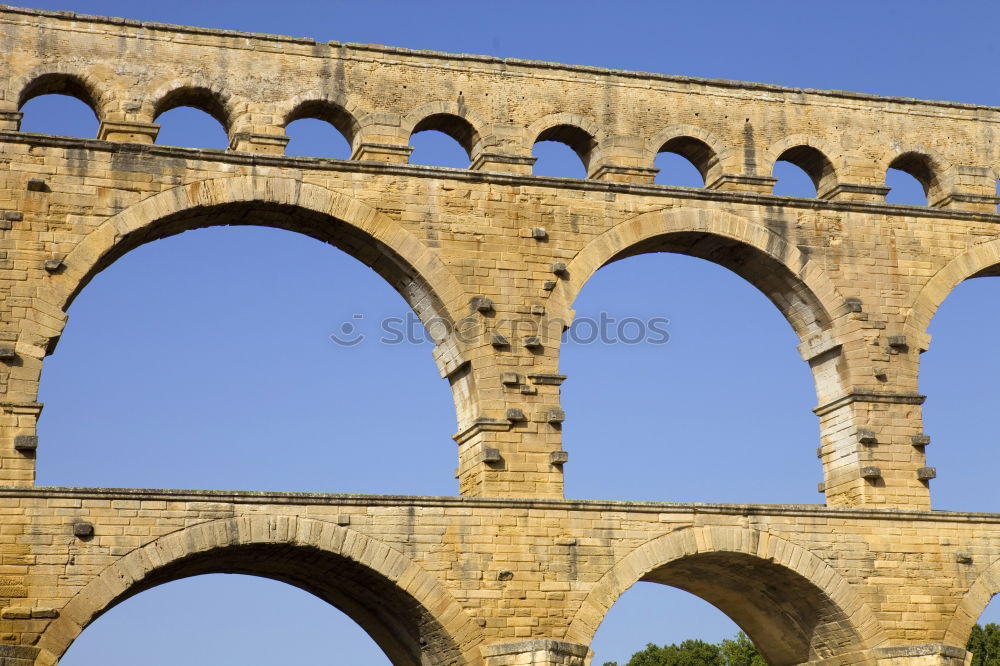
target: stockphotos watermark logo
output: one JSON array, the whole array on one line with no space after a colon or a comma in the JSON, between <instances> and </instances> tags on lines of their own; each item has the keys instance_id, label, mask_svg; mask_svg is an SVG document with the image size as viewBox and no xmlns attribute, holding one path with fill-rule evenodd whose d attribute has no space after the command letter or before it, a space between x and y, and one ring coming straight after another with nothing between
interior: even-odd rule
<instances>
[{"instance_id":1,"label":"stockphotos watermark logo","mask_svg":"<svg viewBox=\"0 0 1000 666\"><path fill-rule=\"evenodd\" d=\"M424 323L411 311L402 316L388 317L375 321L358 312L342 323L329 338L338 346L353 347L372 341L388 345L421 345L428 342L436 344L451 338L462 344L488 343L498 346L514 343L524 338L538 338L543 341L561 338L563 343L588 344L662 345L670 342L669 319L661 317L642 318L636 317L616 318L602 311L596 317L578 316L569 326L563 319L543 317L487 318L472 316L453 322L434 316Z\"/></svg>"}]
</instances>

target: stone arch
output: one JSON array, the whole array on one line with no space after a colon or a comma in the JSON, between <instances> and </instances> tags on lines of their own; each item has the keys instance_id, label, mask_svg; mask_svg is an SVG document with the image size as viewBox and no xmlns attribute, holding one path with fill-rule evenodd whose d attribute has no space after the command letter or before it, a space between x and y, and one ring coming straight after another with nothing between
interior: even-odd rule
<instances>
[{"instance_id":1,"label":"stone arch","mask_svg":"<svg viewBox=\"0 0 1000 666\"><path fill-rule=\"evenodd\" d=\"M411 111L402 119L401 130L407 138L418 131L431 130L440 131L456 140L466 151L471 161L475 160L484 147L483 136L488 124L479 114L465 105L461 97L458 102L435 101L421 106Z\"/></svg>"},{"instance_id":2,"label":"stone arch","mask_svg":"<svg viewBox=\"0 0 1000 666\"><path fill-rule=\"evenodd\" d=\"M843 172L843 165L839 152L831 145L819 138L801 134L796 134L787 137L771 145L765 155L765 168L773 169L775 162L782 160L790 162L805 171L815 186L818 198L826 198L839 184L839 173Z\"/></svg>"},{"instance_id":3,"label":"stone arch","mask_svg":"<svg viewBox=\"0 0 1000 666\"><path fill-rule=\"evenodd\" d=\"M481 663L478 646L482 639L480 629L442 584L400 551L349 528L321 520L292 516L257 515L211 520L167 534L128 553L102 571L74 595L41 635L36 666L53 666L88 625L112 607L138 593L172 580L209 573L237 573L262 576L291 584L324 599L347 614L373 638L396 666L475 666Z\"/></svg>"},{"instance_id":4,"label":"stone arch","mask_svg":"<svg viewBox=\"0 0 1000 666\"><path fill-rule=\"evenodd\" d=\"M927 330L934 315L942 303L958 284L969 278L1000 275L1000 239L977 244L943 266L923 287L917 297L906 319L906 327L919 342L919 348L924 351L928 348L930 340Z\"/></svg>"},{"instance_id":5,"label":"stone arch","mask_svg":"<svg viewBox=\"0 0 1000 666\"><path fill-rule=\"evenodd\" d=\"M688 159L701 173L706 187L716 181L725 171L724 165L729 162L729 154L734 152L711 132L695 126L683 124L676 124L665 128L646 141L646 147L650 157L650 167L660 152L674 152Z\"/></svg>"},{"instance_id":6,"label":"stone arch","mask_svg":"<svg viewBox=\"0 0 1000 666\"><path fill-rule=\"evenodd\" d=\"M41 356L52 350L65 321L64 313L80 290L99 272L130 250L146 242L191 229L223 223L214 213L236 210L265 212L268 218L260 224L301 232L336 246L366 264L385 278L405 299L428 328L436 343L435 358L442 375L447 377L466 364L465 347L455 335L454 321L465 314L461 307L469 302L456 278L431 250L392 220L363 203L328 189L287 178L256 176L238 176L190 183L149 197L110 218L84 238L64 259L64 270L50 277L49 287L39 295L40 307L46 309L46 321L54 321L48 342L38 339L24 340ZM475 390L452 383L460 423L473 417Z\"/></svg>"},{"instance_id":7,"label":"stone arch","mask_svg":"<svg viewBox=\"0 0 1000 666\"><path fill-rule=\"evenodd\" d=\"M360 127L359 119L362 115L355 105L351 104L343 95L330 95L318 90L312 90L305 93L298 95L279 106L276 114L283 128L293 121L305 118L316 118L330 123L345 137L353 149Z\"/></svg>"},{"instance_id":8,"label":"stone arch","mask_svg":"<svg viewBox=\"0 0 1000 666\"><path fill-rule=\"evenodd\" d=\"M835 656L851 663L864 662L863 652L886 640L875 616L859 595L839 573L813 553L775 535L745 527L705 526L680 529L644 543L616 563L590 590L567 629L566 640L588 645L609 609L623 593L639 581L657 582L688 591L716 606L743 628L759 647L771 665L797 664Z\"/></svg>"},{"instance_id":9,"label":"stone arch","mask_svg":"<svg viewBox=\"0 0 1000 666\"><path fill-rule=\"evenodd\" d=\"M89 106L99 121L107 118L110 104L110 93L106 92L100 82L87 72L61 67L57 69L45 68L37 68L19 78L14 84L12 92L17 101L18 110L35 97L48 94L59 94L68 95L78 99Z\"/></svg>"},{"instance_id":10,"label":"stone arch","mask_svg":"<svg viewBox=\"0 0 1000 666\"><path fill-rule=\"evenodd\" d=\"M966 645L974 626L994 596L1000 592L1000 559L997 559L977 577L966 593L960 600L957 608L945 632L943 642L949 645L962 646Z\"/></svg>"},{"instance_id":11,"label":"stone arch","mask_svg":"<svg viewBox=\"0 0 1000 666\"><path fill-rule=\"evenodd\" d=\"M954 178L954 167L935 150L924 145L902 145L897 143L887 150L878 162L880 173L885 174L889 168L902 170L916 178L923 188L927 198L927 205L932 207L941 205L953 188Z\"/></svg>"},{"instance_id":12,"label":"stone arch","mask_svg":"<svg viewBox=\"0 0 1000 666\"><path fill-rule=\"evenodd\" d=\"M206 112L218 121L227 133L231 134L234 127L238 126L240 112L235 100L222 81L210 80L200 74L190 77L173 79L162 83L149 94L142 107L142 119L147 122L153 122L162 113L180 106L191 106Z\"/></svg>"},{"instance_id":13,"label":"stone arch","mask_svg":"<svg viewBox=\"0 0 1000 666\"><path fill-rule=\"evenodd\" d=\"M548 115L538 119L528 127L524 137L525 143L524 147L526 154L531 154L535 142L549 140L565 143L579 156L589 176L591 169L592 157L606 138L599 125L595 122L578 114L564 112Z\"/></svg>"},{"instance_id":14,"label":"stone arch","mask_svg":"<svg viewBox=\"0 0 1000 666\"><path fill-rule=\"evenodd\" d=\"M667 251L699 257L729 268L758 288L775 304L789 322L802 342L803 356L811 349L831 347L835 308L829 306L843 302L835 286L820 268L809 262L807 256L772 231L733 214L700 209L684 208L649 212L621 223L589 242L567 267L568 278L560 281L553 293L562 295L565 312L571 314L571 305L582 287L597 270L608 263L646 252Z\"/></svg>"}]
</instances>

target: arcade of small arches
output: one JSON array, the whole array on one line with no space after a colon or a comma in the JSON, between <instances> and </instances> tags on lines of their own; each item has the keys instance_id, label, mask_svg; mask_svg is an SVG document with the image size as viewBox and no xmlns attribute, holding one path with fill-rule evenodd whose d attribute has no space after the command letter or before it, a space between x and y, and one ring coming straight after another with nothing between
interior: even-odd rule
<instances>
[{"instance_id":1,"label":"arcade of small arches","mask_svg":"<svg viewBox=\"0 0 1000 666\"><path fill-rule=\"evenodd\" d=\"M489 123L461 102L433 102L411 111L402 119L401 132L408 137L424 131L437 131L455 141L469 157L469 168L529 173L536 158L530 153L537 142L556 142L567 146L579 158L589 179L611 179L652 184L657 171L653 159L666 152L683 158L697 171L705 189L726 188L730 180L726 169L739 161L747 148L727 144L707 130L695 126L677 125L666 128L643 142L639 164L624 171L602 167L602 155L612 152L620 137L607 136L596 124L577 114L559 113L538 119L524 129L523 154L495 159L491 152L497 141ZM198 109L214 119L229 137L229 149L281 154L289 141L285 128L297 120L314 119L330 124L350 145L350 159L407 160L411 146L393 147L394 158L366 148L365 130L377 122L378 113L365 113L343 98L332 99L319 93L298 96L274 109L282 124L257 135L237 131L241 118L230 95L218 86L173 83L161 87L128 124L107 120L122 102L83 75L63 73L43 73L25 83L17 96L19 110L32 99L50 94L73 97L85 104L100 122L99 138L154 143L159 129L156 120L166 112L183 107ZM778 161L796 166L810 180L817 199L833 198L842 193L844 165L834 163L849 159L825 141L805 135L792 135L767 148L761 165L767 174ZM950 189L955 176L953 166L927 146L909 150L887 147L876 169L883 173L902 172L920 184L929 207L950 206ZM751 177L767 193L777 180L772 176ZM868 187L875 196L884 198L890 187Z\"/></svg>"}]
</instances>

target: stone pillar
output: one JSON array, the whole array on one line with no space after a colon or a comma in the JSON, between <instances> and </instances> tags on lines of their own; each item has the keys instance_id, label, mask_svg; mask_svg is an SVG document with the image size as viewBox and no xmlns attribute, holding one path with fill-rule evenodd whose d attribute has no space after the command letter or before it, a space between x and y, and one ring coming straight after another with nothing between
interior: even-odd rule
<instances>
[{"instance_id":1,"label":"stone pillar","mask_svg":"<svg viewBox=\"0 0 1000 666\"><path fill-rule=\"evenodd\" d=\"M365 142L358 144L351 156L352 160L385 162L384 163L404 164L408 163L409 157L413 150L411 146L407 145L385 144Z\"/></svg>"},{"instance_id":2,"label":"stone pillar","mask_svg":"<svg viewBox=\"0 0 1000 666\"><path fill-rule=\"evenodd\" d=\"M591 155L588 178L618 183L653 184L655 177L659 170L652 167L645 142L635 137L614 136L605 140Z\"/></svg>"},{"instance_id":3,"label":"stone pillar","mask_svg":"<svg viewBox=\"0 0 1000 666\"><path fill-rule=\"evenodd\" d=\"M531 175L536 158L530 155L526 156L499 152L481 151L471 163L470 169L475 170L500 172L524 175Z\"/></svg>"},{"instance_id":4,"label":"stone pillar","mask_svg":"<svg viewBox=\"0 0 1000 666\"><path fill-rule=\"evenodd\" d=\"M820 419L821 445L816 454L823 461L824 481L820 488L826 493L827 506L835 507L903 508L925 510L930 508L929 480L935 476L935 470L924 465L924 447L929 441L922 431L920 405L925 397L918 394L857 391L815 409Z\"/></svg>"},{"instance_id":5,"label":"stone pillar","mask_svg":"<svg viewBox=\"0 0 1000 666\"><path fill-rule=\"evenodd\" d=\"M481 418L453 436L459 447L459 464L456 471L460 494L464 496L501 497L563 498L563 466L568 460L568 454L561 449L561 423L563 416L561 408L553 407L528 414L518 407L509 410L511 418Z\"/></svg>"},{"instance_id":6,"label":"stone pillar","mask_svg":"<svg viewBox=\"0 0 1000 666\"><path fill-rule=\"evenodd\" d=\"M997 181L991 168L960 165L953 168L951 176L952 183L950 192L946 192L942 198L929 204L944 208L977 212L996 213L998 204L1000 200L997 196Z\"/></svg>"},{"instance_id":7,"label":"stone pillar","mask_svg":"<svg viewBox=\"0 0 1000 666\"><path fill-rule=\"evenodd\" d=\"M761 194L771 194L777 179L773 177L724 173L712 182L706 184L706 189L711 189L723 191L742 192Z\"/></svg>"},{"instance_id":8,"label":"stone pillar","mask_svg":"<svg viewBox=\"0 0 1000 666\"><path fill-rule=\"evenodd\" d=\"M489 645L481 648L485 666L585 666L589 660L590 651L587 646L549 639L530 640Z\"/></svg>"},{"instance_id":9,"label":"stone pillar","mask_svg":"<svg viewBox=\"0 0 1000 666\"><path fill-rule=\"evenodd\" d=\"M402 120L399 114L391 113L374 113L363 118L365 123L354 138L351 160L372 161L396 164L407 164L413 149L409 144L410 135L401 128Z\"/></svg>"},{"instance_id":10,"label":"stone pillar","mask_svg":"<svg viewBox=\"0 0 1000 666\"><path fill-rule=\"evenodd\" d=\"M15 131L19 131L22 119L23 119L23 113L16 111L0 111L0 130Z\"/></svg>"},{"instance_id":11,"label":"stone pillar","mask_svg":"<svg viewBox=\"0 0 1000 666\"><path fill-rule=\"evenodd\" d=\"M450 369L444 356L437 361L451 384L459 417L459 431L453 436L458 445L459 463L456 475L462 496L563 498L563 466L569 457L562 449L562 423L565 417L560 405L560 386L566 378L553 370L558 367L559 338L563 329L562 320L546 318L544 307L538 303L496 312L490 299L477 295L470 304L473 314L457 327L466 342L462 357L470 361ZM467 343L473 339L481 341L474 346Z\"/></svg>"},{"instance_id":12,"label":"stone pillar","mask_svg":"<svg viewBox=\"0 0 1000 666\"><path fill-rule=\"evenodd\" d=\"M36 433L36 425L43 406L36 402L5 402L0 404L0 463L0 485L29 486L34 485L36 452L38 441Z\"/></svg>"},{"instance_id":13,"label":"stone pillar","mask_svg":"<svg viewBox=\"0 0 1000 666\"><path fill-rule=\"evenodd\" d=\"M100 125L97 137L100 140L119 142L126 142L146 144L154 144L160 128L160 124L132 121L119 121L103 120Z\"/></svg>"},{"instance_id":14,"label":"stone pillar","mask_svg":"<svg viewBox=\"0 0 1000 666\"><path fill-rule=\"evenodd\" d=\"M846 183L838 183L833 188L817 194L817 198L835 201L845 201L865 203L885 203L885 197L890 188L883 185L869 185Z\"/></svg>"},{"instance_id":15,"label":"stone pillar","mask_svg":"<svg viewBox=\"0 0 1000 666\"><path fill-rule=\"evenodd\" d=\"M283 155L290 138L286 135L253 133L249 132L234 132L231 138L229 148L234 151L254 153L269 155Z\"/></svg>"}]
</instances>

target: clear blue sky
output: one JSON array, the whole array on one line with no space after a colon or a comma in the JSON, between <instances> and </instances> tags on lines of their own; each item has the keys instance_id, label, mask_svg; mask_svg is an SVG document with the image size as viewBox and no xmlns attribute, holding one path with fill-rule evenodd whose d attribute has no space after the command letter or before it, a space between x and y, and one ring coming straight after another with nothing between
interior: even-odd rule
<instances>
[{"instance_id":1,"label":"clear blue sky","mask_svg":"<svg viewBox=\"0 0 1000 666\"><path fill-rule=\"evenodd\" d=\"M454 411L446 382L438 378L428 346L363 344L348 350L333 344L328 336L347 320L376 335L378 319L407 312L403 300L369 269L338 251L294 234L261 228L224 228L191 232L141 247L98 276L73 305L65 334L43 373L38 483L49 485L237 489L455 495ZM1000 4L981 2L838 2L688 2L324 2L282 1L67 2L31 6L164 22L687 75L1000 105L1000 87L995 82ZM575 303L579 316L666 316L671 337L669 345L563 346L566 468L566 496L587 499L819 503L815 393L790 327L760 292L722 268L684 256L652 255L622 261L599 272ZM175 582L138 595L98 620L66 654L65 666L312 663L385 664L385 658L351 621L306 593L275 582L238 576L210 576ZM939 469L931 490L935 509L1000 511L995 482L1000 356L989 344L1000 322L1000 279L963 283L932 322L933 345L922 361L926 429L933 437L927 461ZM711 607L683 592L643 583L625 595L597 634L595 662L621 660L649 641L663 643L698 637L713 641L732 635L737 628ZM94 136L97 122L62 99L40 98L26 105L24 130ZM163 115L160 143L220 148L226 141L214 123L181 108ZM291 154L339 156L346 149L329 128L302 121L291 128ZM430 132L414 136L414 162L463 167L458 149ZM540 174L573 176L581 170L559 145L538 145ZM779 193L808 197L808 189L794 169L777 171ZM663 159L660 183L696 186L681 164ZM894 202L917 203L911 183L892 179Z\"/></svg>"}]
</instances>

